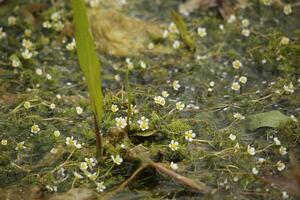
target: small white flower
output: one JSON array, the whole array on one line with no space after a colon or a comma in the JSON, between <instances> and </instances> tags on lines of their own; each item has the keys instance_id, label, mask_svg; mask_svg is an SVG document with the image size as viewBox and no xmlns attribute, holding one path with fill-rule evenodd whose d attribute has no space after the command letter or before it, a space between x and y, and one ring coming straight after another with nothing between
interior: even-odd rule
<instances>
[{"instance_id":1,"label":"small white flower","mask_svg":"<svg viewBox=\"0 0 300 200\"><path fill-rule=\"evenodd\" d=\"M58 150L57 148L52 148L50 151L51 154L57 154Z\"/></svg>"},{"instance_id":2,"label":"small white flower","mask_svg":"<svg viewBox=\"0 0 300 200\"><path fill-rule=\"evenodd\" d=\"M180 46L180 41L176 40L173 42L173 47L174 49L178 49Z\"/></svg>"},{"instance_id":3,"label":"small white flower","mask_svg":"<svg viewBox=\"0 0 300 200\"><path fill-rule=\"evenodd\" d=\"M89 6L93 8L97 7L100 3L100 0L89 0Z\"/></svg>"},{"instance_id":4,"label":"small white flower","mask_svg":"<svg viewBox=\"0 0 300 200\"><path fill-rule=\"evenodd\" d=\"M189 142L191 142L196 136L195 132L194 134L192 130L189 130L184 132L185 139Z\"/></svg>"},{"instance_id":5,"label":"small white flower","mask_svg":"<svg viewBox=\"0 0 300 200\"><path fill-rule=\"evenodd\" d=\"M243 19L242 22L242 26L244 27L248 27L250 23L248 19Z\"/></svg>"},{"instance_id":6,"label":"small white flower","mask_svg":"<svg viewBox=\"0 0 300 200\"><path fill-rule=\"evenodd\" d=\"M197 32L197 34L201 37L205 37L207 35L206 28L200 27L198 27Z\"/></svg>"},{"instance_id":7,"label":"small white flower","mask_svg":"<svg viewBox=\"0 0 300 200\"><path fill-rule=\"evenodd\" d=\"M293 94L294 92L294 87L292 82L290 82L289 85L284 85L283 88L284 91L289 94Z\"/></svg>"},{"instance_id":8,"label":"small white flower","mask_svg":"<svg viewBox=\"0 0 300 200\"><path fill-rule=\"evenodd\" d=\"M147 47L147 48L151 50L152 49L155 47L154 43L150 42Z\"/></svg>"},{"instance_id":9,"label":"small white flower","mask_svg":"<svg viewBox=\"0 0 300 200\"><path fill-rule=\"evenodd\" d=\"M42 70L38 68L37 70L36 68L36 74L40 76L44 73L43 72Z\"/></svg>"},{"instance_id":10,"label":"small white flower","mask_svg":"<svg viewBox=\"0 0 300 200\"><path fill-rule=\"evenodd\" d=\"M76 142L78 141L73 139L75 138L72 136L71 137L67 137L66 140L67 147L68 146L72 146L78 149L79 149L83 146L82 145Z\"/></svg>"},{"instance_id":11,"label":"small white flower","mask_svg":"<svg viewBox=\"0 0 300 200\"><path fill-rule=\"evenodd\" d=\"M46 74L46 78L49 80L52 80L52 76L50 74Z\"/></svg>"},{"instance_id":12,"label":"small white flower","mask_svg":"<svg viewBox=\"0 0 300 200\"><path fill-rule=\"evenodd\" d=\"M182 85L180 85L178 80L174 80L176 81L173 81L172 86L174 90L178 91L181 86Z\"/></svg>"},{"instance_id":13,"label":"small white flower","mask_svg":"<svg viewBox=\"0 0 300 200\"><path fill-rule=\"evenodd\" d=\"M74 50L76 47L76 43L74 37L71 42L66 45L66 49L70 51Z\"/></svg>"},{"instance_id":14,"label":"small white flower","mask_svg":"<svg viewBox=\"0 0 300 200\"><path fill-rule=\"evenodd\" d=\"M243 83L244 84L248 83L247 82L247 77L246 76L242 76L239 78L239 82Z\"/></svg>"},{"instance_id":15,"label":"small white flower","mask_svg":"<svg viewBox=\"0 0 300 200\"><path fill-rule=\"evenodd\" d=\"M56 97L57 99L61 99L61 95L59 94L57 94Z\"/></svg>"},{"instance_id":16,"label":"small white flower","mask_svg":"<svg viewBox=\"0 0 300 200\"><path fill-rule=\"evenodd\" d=\"M82 175L76 172L73 172L73 173L75 177L75 178L80 179L84 178L83 177Z\"/></svg>"},{"instance_id":17,"label":"small white flower","mask_svg":"<svg viewBox=\"0 0 300 200\"><path fill-rule=\"evenodd\" d=\"M290 4L288 4L284 6L284 10L283 11L285 15L290 15L292 12L292 8Z\"/></svg>"},{"instance_id":18,"label":"small white flower","mask_svg":"<svg viewBox=\"0 0 300 200\"><path fill-rule=\"evenodd\" d=\"M169 32L174 33L179 33L179 30L178 30L176 25L172 22L170 23L168 28Z\"/></svg>"},{"instance_id":19,"label":"small white flower","mask_svg":"<svg viewBox=\"0 0 300 200\"><path fill-rule=\"evenodd\" d=\"M279 149L279 153L284 156L285 155L287 154L287 148L281 146Z\"/></svg>"},{"instance_id":20,"label":"small white flower","mask_svg":"<svg viewBox=\"0 0 300 200\"><path fill-rule=\"evenodd\" d=\"M76 106L76 111L78 115L81 115L83 113L83 109L82 108L78 106L77 108Z\"/></svg>"},{"instance_id":21,"label":"small white flower","mask_svg":"<svg viewBox=\"0 0 300 200\"><path fill-rule=\"evenodd\" d=\"M273 138L275 145L280 146L281 144L280 140L276 137L274 137L274 140Z\"/></svg>"},{"instance_id":22,"label":"small white flower","mask_svg":"<svg viewBox=\"0 0 300 200\"><path fill-rule=\"evenodd\" d=\"M30 102L29 101L25 101L23 105L25 109L29 109L31 106Z\"/></svg>"},{"instance_id":23,"label":"small white flower","mask_svg":"<svg viewBox=\"0 0 300 200\"><path fill-rule=\"evenodd\" d=\"M176 103L176 109L179 110L183 110L185 106L185 104L180 101Z\"/></svg>"},{"instance_id":24,"label":"small white flower","mask_svg":"<svg viewBox=\"0 0 300 200\"><path fill-rule=\"evenodd\" d=\"M24 39L22 41L22 46L27 49L32 49L33 45L33 44L30 40Z\"/></svg>"},{"instance_id":25,"label":"small white flower","mask_svg":"<svg viewBox=\"0 0 300 200\"><path fill-rule=\"evenodd\" d=\"M169 33L169 31L168 30L164 30L162 37L165 39L168 37Z\"/></svg>"},{"instance_id":26,"label":"small white flower","mask_svg":"<svg viewBox=\"0 0 300 200\"><path fill-rule=\"evenodd\" d=\"M176 170L180 167L177 166L179 165L173 162L170 163L170 168L174 170Z\"/></svg>"},{"instance_id":27,"label":"small white flower","mask_svg":"<svg viewBox=\"0 0 300 200\"><path fill-rule=\"evenodd\" d=\"M244 120L245 118L246 117L239 113L234 113L233 117L238 120Z\"/></svg>"},{"instance_id":28,"label":"small white flower","mask_svg":"<svg viewBox=\"0 0 300 200\"><path fill-rule=\"evenodd\" d=\"M279 161L276 163L278 171L281 171L285 169L285 164L280 161Z\"/></svg>"},{"instance_id":29,"label":"small white flower","mask_svg":"<svg viewBox=\"0 0 300 200\"><path fill-rule=\"evenodd\" d=\"M284 36L283 38L282 36L280 43L283 45L288 45L290 41L290 39L289 38Z\"/></svg>"},{"instance_id":30,"label":"small white flower","mask_svg":"<svg viewBox=\"0 0 300 200\"><path fill-rule=\"evenodd\" d=\"M140 62L140 67L144 69L146 69L147 66L145 62L141 61Z\"/></svg>"},{"instance_id":31,"label":"small white flower","mask_svg":"<svg viewBox=\"0 0 300 200\"><path fill-rule=\"evenodd\" d=\"M90 168L92 168L97 165L97 160L94 158L85 158L85 162L87 163Z\"/></svg>"},{"instance_id":32,"label":"small white flower","mask_svg":"<svg viewBox=\"0 0 300 200\"><path fill-rule=\"evenodd\" d=\"M165 103L165 98L161 96L156 96L155 98L154 96L154 101L155 103L160 105L163 106L164 106L166 102Z\"/></svg>"},{"instance_id":33,"label":"small white flower","mask_svg":"<svg viewBox=\"0 0 300 200\"><path fill-rule=\"evenodd\" d=\"M21 150L26 148L24 145L25 142L23 141L18 143L17 142L15 149L16 150Z\"/></svg>"},{"instance_id":34,"label":"small white flower","mask_svg":"<svg viewBox=\"0 0 300 200\"><path fill-rule=\"evenodd\" d=\"M115 113L116 112L119 110L118 106L114 104L112 104L111 107L111 111Z\"/></svg>"},{"instance_id":35,"label":"small white flower","mask_svg":"<svg viewBox=\"0 0 300 200\"><path fill-rule=\"evenodd\" d=\"M87 162L81 162L80 165L80 170L84 171L88 169L88 165Z\"/></svg>"},{"instance_id":36,"label":"small white flower","mask_svg":"<svg viewBox=\"0 0 300 200\"><path fill-rule=\"evenodd\" d=\"M292 121L297 123L298 121L298 120L294 115L290 115L290 117L292 120Z\"/></svg>"},{"instance_id":37,"label":"small white flower","mask_svg":"<svg viewBox=\"0 0 300 200\"><path fill-rule=\"evenodd\" d=\"M248 145L247 150L248 154L253 155L255 155L256 151L255 153L255 148L250 146L251 145Z\"/></svg>"},{"instance_id":38,"label":"small white flower","mask_svg":"<svg viewBox=\"0 0 300 200\"><path fill-rule=\"evenodd\" d=\"M215 86L215 82L213 81L212 80L209 84L210 87L214 87Z\"/></svg>"},{"instance_id":39,"label":"small white flower","mask_svg":"<svg viewBox=\"0 0 300 200\"><path fill-rule=\"evenodd\" d=\"M123 158L119 155L113 156L112 154L111 157L114 163L118 165L121 165L122 161L123 163Z\"/></svg>"},{"instance_id":40,"label":"small white flower","mask_svg":"<svg viewBox=\"0 0 300 200\"><path fill-rule=\"evenodd\" d=\"M0 27L0 40L4 38L5 36L6 38L6 33L4 32L2 27Z\"/></svg>"},{"instance_id":41,"label":"small white flower","mask_svg":"<svg viewBox=\"0 0 300 200\"><path fill-rule=\"evenodd\" d=\"M236 140L236 135L232 134L230 134L229 137L229 139L233 141Z\"/></svg>"},{"instance_id":42,"label":"small white flower","mask_svg":"<svg viewBox=\"0 0 300 200\"><path fill-rule=\"evenodd\" d=\"M242 35L246 37L249 37L250 35L250 30L248 29L242 29Z\"/></svg>"},{"instance_id":43,"label":"small white flower","mask_svg":"<svg viewBox=\"0 0 300 200\"><path fill-rule=\"evenodd\" d=\"M59 12L55 12L51 14L51 19L52 21L56 21L60 20L61 16Z\"/></svg>"},{"instance_id":44,"label":"small white flower","mask_svg":"<svg viewBox=\"0 0 300 200\"><path fill-rule=\"evenodd\" d=\"M96 186L97 186L96 189L97 192L102 192L107 188L104 186L104 182L100 182L99 184L97 181Z\"/></svg>"},{"instance_id":45,"label":"small white flower","mask_svg":"<svg viewBox=\"0 0 300 200\"><path fill-rule=\"evenodd\" d=\"M57 130L53 132L53 134L55 137L59 137L61 133L59 132L61 131Z\"/></svg>"},{"instance_id":46,"label":"small white flower","mask_svg":"<svg viewBox=\"0 0 300 200\"><path fill-rule=\"evenodd\" d=\"M12 26L16 24L16 19L17 21L16 17L12 16L11 16L9 17L8 18L8 25Z\"/></svg>"},{"instance_id":47,"label":"small white flower","mask_svg":"<svg viewBox=\"0 0 300 200\"><path fill-rule=\"evenodd\" d=\"M236 21L236 16L232 14L233 15L230 15L227 21L228 23L232 23Z\"/></svg>"},{"instance_id":48,"label":"small white flower","mask_svg":"<svg viewBox=\"0 0 300 200\"><path fill-rule=\"evenodd\" d=\"M125 128L127 125L127 119L122 117L118 117L120 118L115 118L115 120L117 128Z\"/></svg>"},{"instance_id":49,"label":"small white flower","mask_svg":"<svg viewBox=\"0 0 300 200\"><path fill-rule=\"evenodd\" d=\"M50 109L54 110L56 107L57 106L53 103L51 104L50 104L49 108L50 106Z\"/></svg>"},{"instance_id":50,"label":"small white flower","mask_svg":"<svg viewBox=\"0 0 300 200\"><path fill-rule=\"evenodd\" d=\"M40 130L39 126L35 124L33 126L32 124L31 131L32 133L37 134Z\"/></svg>"},{"instance_id":51,"label":"small white flower","mask_svg":"<svg viewBox=\"0 0 300 200\"><path fill-rule=\"evenodd\" d=\"M137 124L138 123L140 128L141 128L142 131L144 131L148 129L149 129L149 119L148 119L143 116L138 120Z\"/></svg>"},{"instance_id":52,"label":"small white flower","mask_svg":"<svg viewBox=\"0 0 300 200\"><path fill-rule=\"evenodd\" d=\"M262 157L258 158L258 161L259 163L263 163L267 160L264 158L260 158Z\"/></svg>"},{"instance_id":53,"label":"small white flower","mask_svg":"<svg viewBox=\"0 0 300 200\"><path fill-rule=\"evenodd\" d=\"M48 29L52 27L51 23L48 21L44 21L42 25L44 29L45 28Z\"/></svg>"},{"instance_id":54,"label":"small white flower","mask_svg":"<svg viewBox=\"0 0 300 200\"><path fill-rule=\"evenodd\" d=\"M165 99L166 98L169 96L169 93L166 91L162 91L162 95Z\"/></svg>"},{"instance_id":55,"label":"small white flower","mask_svg":"<svg viewBox=\"0 0 300 200\"><path fill-rule=\"evenodd\" d=\"M24 49L21 53L22 57L27 60L31 58L33 55L34 54L27 49Z\"/></svg>"},{"instance_id":56,"label":"small white flower","mask_svg":"<svg viewBox=\"0 0 300 200\"><path fill-rule=\"evenodd\" d=\"M170 142L169 147L172 151L175 151L179 149L179 143L177 141L171 140L171 144Z\"/></svg>"},{"instance_id":57,"label":"small white flower","mask_svg":"<svg viewBox=\"0 0 300 200\"><path fill-rule=\"evenodd\" d=\"M283 191L282 194L282 198L284 199L288 199L289 197L288 193L285 191Z\"/></svg>"},{"instance_id":58,"label":"small white flower","mask_svg":"<svg viewBox=\"0 0 300 200\"><path fill-rule=\"evenodd\" d=\"M1 141L1 145L6 146L8 144L7 140L3 139Z\"/></svg>"},{"instance_id":59,"label":"small white flower","mask_svg":"<svg viewBox=\"0 0 300 200\"><path fill-rule=\"evenodd\" d=\"M261 0L264 5L266 6L270 6L273 2L273 0Z\"/></svg>"},{"instance_id":60,"label":"small white flower","mask_svg":"<svg viewBox=\"0 0 300 200\"><path fill-rule=\"evenodd\" d=\"M239 91L240 89L240 84L237 82L233 82L231 86L231 89L235 91Z\"/></svg>"},{"instance_id":61,"label":"small white flower","mask_svg":"<svg viewBox=\"0 0 300 200\"><path fill-rule=\"evenodd\" d=\"M257 175L259 171L258 172L257 168L253 167L255 168L252 168L252 173L255 175Z\"/></svg>"},{"instance_id":62,"label":"small white flower","mask_svg":"<svg viewBox=\"0 0 300 200\"><path fill-rule=\"evenodd\" d=\"M243 66L241 62L238 60L234 60L232 63L233 68L238 69L239 69Z\"/></svg>"}]
</instances>

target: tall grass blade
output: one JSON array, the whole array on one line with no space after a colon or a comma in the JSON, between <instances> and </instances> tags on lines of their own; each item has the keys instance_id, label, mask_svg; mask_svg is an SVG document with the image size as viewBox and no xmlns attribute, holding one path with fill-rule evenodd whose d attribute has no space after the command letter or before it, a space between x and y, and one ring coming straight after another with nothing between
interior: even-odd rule
<instances>
[{"instance_id":1,"label":"tall grass blade","mask_svg":"<svg viewBox=\"0 0 300 200\"><path fill-rule=\"evenodd\" d=\"M92 36L90 32L88 20L86 12L85 4L83 0L72 0L73 18L75 26L75 37L77 50L77 54L80 66L84 74L88 88L92 109L94 113L96 131L97 153L98 159L101 155L101 137L99 131L99 125L102 119L103 111L103 97L101 87L101 66L97 56Z\"/></svg>"}]
</instances>

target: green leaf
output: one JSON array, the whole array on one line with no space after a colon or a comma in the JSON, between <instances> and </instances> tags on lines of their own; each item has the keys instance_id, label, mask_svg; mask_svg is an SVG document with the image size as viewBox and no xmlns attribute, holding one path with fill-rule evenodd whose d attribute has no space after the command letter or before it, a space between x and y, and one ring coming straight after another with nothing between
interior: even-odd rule
<instances>
[{"instance_id":1,"label":"green leaf","mask_svg":"<svg viewBox=\"0 0 300 200\"><path fill-rule=\"evenodd\" d=\"M280 125L285 123L290 120L290 117L287 116L278 111L272 111L268 112L260 113L252 115L246 118L248 118L248 126L250 130L255 130L259 128L265 127L274 128L278 128Z\"/></svg>"},{"instance_id":2,"label":"green leaf","mask_svg":"<svg viewBox=\"0 0 300 200\"><path fill-rule=\"evenodd\" d=\"M141 132L137 132L136 135L143 137L148 137L153 135L157 132L155 131L145 131Z\"/></svg>"},{"instance_id":3,"label":"green leaf","mask_svg":"<svg viewBox=\"0 0 300 200\"><path fill-rule=\"evenodd\" d=\"M101 87L101 66L97 56L92 36L90 32L88 20L86 13L86 9L85 4L83 0L72 0L73 16L75 27L75 38L76 42L77 54L80 66L84 74L88 88L89 93L92 107L92 109L96 117L97 123L101 123L103 112L103 97Z\"/></svg>"}]
</instances>

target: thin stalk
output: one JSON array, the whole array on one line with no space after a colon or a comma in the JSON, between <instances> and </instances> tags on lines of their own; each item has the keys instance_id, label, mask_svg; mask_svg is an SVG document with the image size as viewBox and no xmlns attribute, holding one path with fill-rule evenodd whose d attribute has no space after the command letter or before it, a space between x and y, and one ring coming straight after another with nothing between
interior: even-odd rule
<instances>
[{"instance_id":1,"label":"thin stalk","mask_svg":"<svg viewBox=\"0 0 300 200\"><path fill-rule=\"evenodd\" d=\"M132 110L131 112L132 97L132 93L129 80L129 69L127 69L125 77L126 90L127 94L128 107L127 116L127 132L131 131L130 130L130 121Z\"/></svg>"},{"instance_id":2,"label":"thin stalk","mask_svg":"<svg viewBox=\"0 0 300 200\"><path fill-rule=\"evenodd\" d=\"M94 113L94 120L95 128L96 144L96 159L99 161L103 154L102 143L102 136L101 136L98 124L98 121L96 116Z\"/></svg>"}]
</instances>

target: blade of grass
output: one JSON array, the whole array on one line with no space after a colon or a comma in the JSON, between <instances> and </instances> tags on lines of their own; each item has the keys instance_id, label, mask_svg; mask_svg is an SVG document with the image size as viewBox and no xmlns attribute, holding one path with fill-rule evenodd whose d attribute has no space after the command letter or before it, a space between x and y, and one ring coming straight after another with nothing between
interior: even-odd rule
<instances>
[{"instance_id":1,"label":"blade of grass","mask_svg":"<svg viewBox=\"0 0 300 200\"><path fill-rule=\"evenodd\" d=\"M72 0L73 18L75 26L75 38L76 42L77 54L80 66L86 79L87 84L90 97L91 105L94 114L95 122L96 145L97 147L96 156L98 160L101 156L102 152L102 147L101 136L99 132L99 124L101 123L103 112L103 97L101 87L101 66L97 56L92 36L90 32L88 20L86 12L85 4L83 0Z\"/></svg>"}]
</instances>

